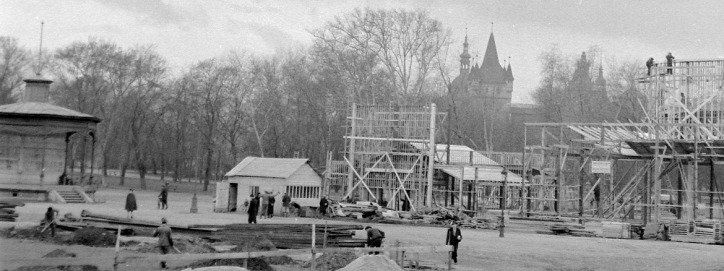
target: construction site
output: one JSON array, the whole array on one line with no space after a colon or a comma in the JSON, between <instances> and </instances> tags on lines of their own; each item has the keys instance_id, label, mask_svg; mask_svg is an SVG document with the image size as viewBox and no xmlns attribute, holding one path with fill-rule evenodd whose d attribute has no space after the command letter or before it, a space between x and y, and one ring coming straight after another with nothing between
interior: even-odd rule
<instances>
[{"instance_id":1,"label":"construction site","mask_svg":"<svg viewBox=\"0 0 724 271\"><path fill-rule=\"evenodd\" d=\"M40 184L33 197L45 188L55 192L52 207L66 215L55 223L59 233L48 238L47 227L37 226L48 203L4 201L3 269L12 270L54 270L58 266L85 266L83 270L149 270L158 260L169 260L178 271L207 266L243 266L251 270L336 270L348 266L374 265L385 270L411 269L460 270L549 268L658 269L722 266L712 261L721 250L722 237L723 204L720 177L724 166L724 96L724 60L679 60L671 66L660 64L653 67L652 75L637 80L642 96L637 102L647 115L643 123L525 123L525 143L520 152L489 152L437 141L445 130L447 112L439 112L435 104L420 106L377 106L353 104L348 110L344 153L329 153L327 163L319 181L297 181L292 173L267 176L281 179L274 187L253 182L266 171L279 172L288 163L294 173L308 164L304 158L286 161L266 158L247 159L227 174L228 179L216 185L216 194L195 193L192 185L171 190L171 209L156 208L156 189L137 192L140 210L133 219L117 214L127 193L122 186L97 187L90 196L82 189L66 189ZM267 190L284 190L302 204L292 215L260 220L259 224L244 224L248 214L242 211L242 202L247 194ZM169 218L178 246L172 255L157 255L152 234L161 216ZM461 263L453 266L450 259L452 248L443 242L446 229L452 221L464 230L465 241L461 243ZM388 232L383 248L367 248L366 224ZM611 261L639 251L633 263L610 266ZM324 195L331 202L326 216L313 204ZM104 238L78 240L77 234L92 228ZM83 197L77 205L56 190L76 192ZM522 254L535 256L518 264L503 259ZM640 266L669 253L672 259L644 268ZM387 256L383 259L360 255L380 250ZM586 248L612 252L610 256L587 252ZM38 260L23 255L58 257ZM167 190L160 180L153 187ZM267 171L265 164L276 165ZM539 262L540 257L553 262Z\"/></svg>"},{"instance_id":2,"label":"construction site","mask_svg":"<svg viewBox=\"0 0 724 271\"><path fill-rule=\"evenodd\" d=\"M643 95L636 101L645 112L646 120L641 123L525 123L525 150L518 153L475 151L466 146L443 144L435 141L436 133L444 129L445 114L437 112L435 106L395 108L354 105L348 118L347 149L342 161L330 161L327 177L331 194L343 195L342 200L352 197L373 201L383 198L389 201L387 208L399 208L401 199L410 198L413 207L452 206L473 214L498 209L514 217L528 218L562 217L589 220L620 222L636 231L657 231L666 228L671 239L707 243L721 243L722 193L718 176L722 174L724 100L721 95L723 88L724 60L679 60L669 67L663 63L653 66L652 75L638 80L638 87Z\"/></svg>"}]
</instances>

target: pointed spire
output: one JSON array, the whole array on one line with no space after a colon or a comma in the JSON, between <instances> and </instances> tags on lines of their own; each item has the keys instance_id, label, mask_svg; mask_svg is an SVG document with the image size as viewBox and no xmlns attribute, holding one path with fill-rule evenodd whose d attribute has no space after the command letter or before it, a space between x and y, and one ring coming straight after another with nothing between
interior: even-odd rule
<instances>
[{"instance_id":1,"label":"pointed spire","mask_svg":"<svg viewBox=\"0 0 724 271\"><path fill-rule=\"evenodd\" d=\"M483 75L483 82L493 84L500 83L504 83L504 72L502 68L498 57L494 34L491 32L481 67Z\"/></svg>"},{"instance_id":2,"label":"pointed spire","mask_svg":"<svg viewBox=\"0 0 724 271\"><path fill-rule=\"evenodd\" d=\"M461 73L463 73L470 69L470 60L471 56L468 51L469 48L468 37L466 33L465 39L463 45L463 52L460 56L460 60L461 66L460 65ZM467 33L467 28L466 31Z\"/></svg>"},{"instance_id":3,"label":"pointed spire","mask_svg":"<svg viewBox=\"0 0 724 271\"><path fill-rule=\"evenodd\" d=\"M514 81L514 77L512 71L510 56L508 58L507 66L505 69L505 81L508 82Z\"/></svg>"}]
</instances>

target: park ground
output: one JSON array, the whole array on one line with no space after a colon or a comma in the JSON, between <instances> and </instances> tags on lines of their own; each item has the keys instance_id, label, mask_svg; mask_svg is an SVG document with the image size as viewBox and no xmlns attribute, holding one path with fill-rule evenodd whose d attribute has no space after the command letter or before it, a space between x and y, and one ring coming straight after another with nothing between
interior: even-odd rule
<instances>
[{"instance_id":1,"label":"park ground","mask_svg":"<svg viewBox=\"0 0 724 271\"><path fill-rule=\"evenodd\" d=\"M504 239L500 237L497 230L479 230L464 229L459 251L459 263L453 266L454 270L724 270L724 246L648 240L632 240L560 236L536 234L527 227L517 226L514 221L506 230ZM171 192L169 196L169 210L157 210L157 190L135 190L139 207L133 218L154 221L166 216L172 225L244 223L247 219L246 213L213 213L213 193L192 189L180 189L184 192ZM61 214L70 213L79 217L82 210L125 217L124 202L129 188L116 185L100 189L94 197L104 203L84 204L54 204L34 201L16 209L20 215L17 222L0 222L0 228L30 226L39 222L48 206L59 209ZM15 259L38 258L58 248L74 253L79 257L96 257L100 266L109 266L115 253L113 248L97 248L50 244L39 241L7 238L3 236L0 240L0 270ZM435 246L444 245L446 228L436 227L378 224L372 225L386 232L386 245L398 243L402 246ZM409 255L420 259L421 265L440 269L446 268L447 255L441 254ZM262 219L258 223L351 223L339 221L291 217L276 217L272 219ZM130 261L119 266L119 270L154 270L155 266L148 266ZM192 191L197 190L199 212L194 214L190 213ZM174 268L186 263L171 263ZM157 187L161 184L154 183L151 187Z\"/></svg>"}]
</instances>

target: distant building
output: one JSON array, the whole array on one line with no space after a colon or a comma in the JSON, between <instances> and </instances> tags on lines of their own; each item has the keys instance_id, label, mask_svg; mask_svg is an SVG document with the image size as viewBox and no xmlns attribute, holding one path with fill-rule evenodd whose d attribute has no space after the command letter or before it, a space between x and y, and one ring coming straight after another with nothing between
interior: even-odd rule
<instances>
[{"instance_id":1,"label":"distant building","mask_svg":"<svg viewBox=\"0 0 724 271\"><path fill-rule=\"evenodd\" d=\"M522 151L524 145L523 140L524 122L544 122L539 112L537 105L531 104L512 104L511 100L514 89L514 77L511 62L501 66L494 35L491 31L483 59L482 64L472 63L467 34L463 46L463 51L460 56L460 74L451 82L451 89L459 99L479 108L479 112L484 115L483 118L494 119L495 124L494 151L509 151L518 152Z\"/></svg>"},{"instance_id":2,"label":"distant building","mask_svg":"<svg viewBox=\"0 0 724 271\"><path fill-rule=\"evenodd\" d=\"M282 203L282 196L285 192L290 195L293 201L302 206L312 206L317 207L322 194L322 178L310 165L308 159L275 158L247 157L225 175L226 180L217 183L215 211L222 212L230 211L238 206L242 205L245 200L249 199L251 194L270 192L276 195L276 203L274 209L275 214L280 214Z\"/></svg>"},{"instance_id":3,"label":"distant building","mask_svg":"<svg viewBox=\"0 0 724 271\"><path fill-rule=\"evenodd\" d=\"M469 46L467 34L463 46L463 52L460 56L460 74L452 82L452 90L462 95L483 101L487 101L500 106L510 104L513 90L514 77L510 63L505 67L501 66L498 56L495 40L493 33L491 32L483 60L481 65L476 64L471 65L471 56L469 52Z\"/></svg>"}]
</instances>

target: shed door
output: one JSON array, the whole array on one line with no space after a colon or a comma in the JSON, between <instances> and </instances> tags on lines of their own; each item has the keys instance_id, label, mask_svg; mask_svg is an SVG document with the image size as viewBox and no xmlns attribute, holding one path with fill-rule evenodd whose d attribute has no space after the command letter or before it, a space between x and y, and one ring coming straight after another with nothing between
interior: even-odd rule
<instances>
[{"instance_id":1,"label":"shed door","mask_svg":"<svg viewBox=\"0 0 724 271\"><path fill-rule=\"evenodd\" d=\"M229 183L228 198L228 210L231 211L236 211L237 206L238 188L238 184L236 183Z\"/></svg>"},{"instance_id":2,"label":"shed door","mask_svg":"<svg viewBox=\"0 0 724 271\"><path fill-rule=\"evenodd\" d=\"M217 182L216 187L216 198L215 207L214 209L218 211L228 211L229 195L229 182L223 181L221 182Z\"/></svg>"}]
</instances>

